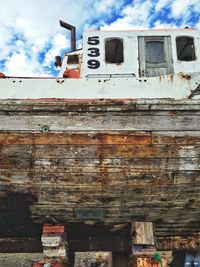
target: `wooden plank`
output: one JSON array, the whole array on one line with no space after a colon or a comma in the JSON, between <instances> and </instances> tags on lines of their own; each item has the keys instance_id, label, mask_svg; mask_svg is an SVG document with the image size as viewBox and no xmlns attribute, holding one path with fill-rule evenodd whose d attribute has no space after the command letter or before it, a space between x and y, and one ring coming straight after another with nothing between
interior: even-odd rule
<instances>
[{"instance_id":1,"label":"wooden plank","mask_svg":"<svg viewBox=\"0 0 200 267\"><path fill-rule=\"evenodd\" d=\"M169 187L159 188L160 187L155 188L155 191L144 187L132 188L128 188L127 191L125 189L118 190L115 188L103 189L103 194L102 198L107 202L116 200L120 201L120 198L122 203L125 202L123 206L132 206L133 202L137 206L142 207L142 203L137 203L137 201L144 201L147 207L150 202L150 207L166 205L169 209L173 203L176 208L179 204L183 208L188 209L191 205L194 209L196 204L198 208L198 202L200 190L199 185L195 185L197 186L196 190L188 189L180 186L175 188L173 186ZM197 198L197 200L194 199Z\"/></svg>"},{"instance_id":2,"label":"wooden plank","mask_svg":"<svg viewBox=\"0 0 200 267\"><path fill-rule=\"evenodd\" d=\"M193 131L193 129L190 129L190 131L162 131L152 132L152 144L165 144L184 145L190 145L199 144L200 142L200 132L198 131Z\"/></svg>"},{"instance_id":3,"label":"wooden plank","mask_svg":"<svg viewBox=\"0 0 200 267\"><path fill-rule=\"evenodd\" d=\"M92 174L84 173L86 174L81 173L57 172L49 172L48 175L44 172L22 171L12 170L9 170L5 171L0 171L0 180L2 184L5 183L10 183L14 184L27 183L41 184L47 184L52 185L56 184L65 185L75 185L79 184L82 185L86 185L91 184L95 186L101 184L102 180L102 176L101 174L91 173Z\"/></svg>"},{"instance_id":4,"label":"wooden plank","mask_svg":"<svg viewBox=\"0 0 200 267\"><path fill-rule=\"evenodd\" d=\"M21 159L12 157L8 158L0 157L0 170L5 170L14 169L24 171L28 169L35 171L42 171L51 172L52 170L58 172L76 172L80 173L89 172L95 173L104 172L119 172L130 173L139 170L147 171L150 170L181 170L195 171L200 169L200 158L173 158L167 159L163 158L155 159L142 158L122 159L71 159L25 159L22 161Z\"/></svg>"},{"instance_id":5,"label":"wooden plank","mask_svg":"<svg viewBox=\"0 0 200 267\"><path fill-rule=\"evenodd\" d=\"M68 207L68 204L58 205L58 203L57 203L53 205L53 203L50 203L50 205L46 204L37 204L30 206L31 216L35 217L40 217L43 219L41 220L44 224L45 222L45 216L47 216L51 215L52 217L57 216L59 222L60 220L64 221L64 220L68 221L73 218L74 218L74 209L70 207Z\"/></svg>"},{"instance_id":6,"label":"wooden plank","mask_svg":"<svg viewBox=\"0 0 200 267\"><path fill-rule=\"evenodd\" d=\"M138 132L116 133L112 132L100 133L89 132L70 133L35 133L5 132L7 133L0 132L0 144L25 145L67 145L107 145L105 144L114 145L151 145L151 143L156 144L174 144L191 145L200 144L200 131L169 131L164 131L160 132L152 132L152 142L151 139L151 132Z\"/></svg>"},{"instance_id":7,"label":"wooden plank","mask_svg":"<svg viewBox=\"0 0 200 267\"><path fill-rule=\"evenodd\" d=\"M145 116L130 113L122 115L117 115L112 113L104 115L98 114L86 114L88 115L80 114L76 115L56 116L29 116L25 115L23 116L18 116L14 115L9 117L5 115L0 115L0 131L33 131L40 132L42 131L42 127L47 125L51 131L88 131L158 131L170 131L168 130L190 131L192 126L192 130L199 131L200 129L200 117L197 113L196 115L188 114L185 115L181 114L172 115L168 114L160 116L161 115L153 115L149 114Z\"/></svg>"},{"instance_id":8,"label":"wooden plank","mask_svg":"<svg viewBox=\"0 0 200 267\"><path fill-rule=\"evenodd\" d=\"M151 136L150 132L135 132L137 133L131 132L124 133L114 132L106 132L104 133L100 132L96 133L92 131L93 132L80 132L76 133L72 132L71 133L67 132L63 133L30 133L22 132L24 133L16 132L0 132L0 144L17 145L48 145L52 144L59 145L79 145L77 144L84 145L97 145L106 144L115 145L127 144L131 145L138 144L136 145L145 144L151 144Z\"/></svg>"},{"instance_id":9,"label":"wooden plank","mask_svg":"<svg viewBox=\"0 0 200 267\"><path fill-rule=\"evenodd\" d=\"M56 185L65 186L71 186L79 184L85 186L89 184L94 186L98 186L103 183L107 188L117 186L135 187L133 188L141 187L145 187L154 188L163 186L174 185L187 186L192 184L194 188L194 185L199 185L200 179L199 171L163 171L157 170L139 171L135 171L128 173L120 172L122 173L80 173L58 172L50 171L47 176L45 172L35 172L20 171L14 170L0 171L0 178L1 184L12 184L13 187L19 184L30 186L34 187L34 186L42 184L52 186Z\"/></svg>"},{"instance_id":10,"label":"wooden plank","mask_svg":"<svg viewBox=\"0 0 200 267\"><path fill-rule=\"evenodd\" d=\"M153 226L152 222L132 222L131 225L131 231L132 243L136 245L136 244L143 245L154 245L155 241L154 240Z\"/></svg>"},{"instance_id":11,"label":"wooden plank","mask_svg":"<svg viewBox=\"0 0 200 267\"><path fill-rule=\"evenodd\" d=\"M0 145L1 157L18 157L22 159L30 158L49 159L54 158L58 159L61 158L81 158L95 159L102 158L162 158L173 158L177 157L180 158L184 157L189 158L196 157L200 157L200 145L147 145L103 145L54 145L50 144L48 145L33 145L35 146L27 145Z\"/></svg>"},{"instance_id":12,"label":"wooden plank","mask_svg":"<svg viewBox=\"0 0 200 267\"><path fill-rule=\"evenodd\" d=\"M11 188L15 191L16 189L20 190L21 188L28 189L34 189L39 188L41 184L45 187L56 187L59 189L66 188L83 188L88 186L88 190L91 187L96 187L97 191L102 185L105 193L111 196L117 192L121 193L124 191L127 195L133 193L142 194L145 190L149 192L156 193L160 191L160 196L163 191L170 190L168 193L169 197L172 193L180 194L183 190L188 193L193 193L198 192L199 188L199 183L200 179L199 175L199 171L189 172L181 172L173 179L169 177L161 178L154 173L152 177L147 174L145 179L145 173L134 173L130 176L123 177L123 173L119 174L121 177L116 177L117 174L107 173L102 175L105 177L101 177L101 174L97 175L98 174L74 175L71 176L71 173L62 173L58 181L56 174L51 174L55 180L48 180L48 176L45 181L45 172L40 180L41 174L26 175L26 173L21 172L10 174L4 172L1 172L2 186L0 190L5 190ZM15 179L11 179L11 174ZM8 179L6 175L10 175ZM108 177L110 181L106 181ZM188 187L188 184L193 185ZM120 179L115 181L114 179Z\"/></svg>"},{"instance_id":13,"label":"wooden plank","mask_svg":"<svg viewBox=\"0 0 200 267\"><path fill-rule=\"evenodd\" d=\"M58 99L51 99L51 101L42 99L36 100L27 99L26 101L22 100L0 100L0 110L5 111L20 111L43 112L47 111L51 112L72 111L109 111L115 111L147 110L185 110L199 110L200 102L199 100L191 100L183 99L185 100L159 99L136 99L92 99Z\"/></svg>"}]
</instances>

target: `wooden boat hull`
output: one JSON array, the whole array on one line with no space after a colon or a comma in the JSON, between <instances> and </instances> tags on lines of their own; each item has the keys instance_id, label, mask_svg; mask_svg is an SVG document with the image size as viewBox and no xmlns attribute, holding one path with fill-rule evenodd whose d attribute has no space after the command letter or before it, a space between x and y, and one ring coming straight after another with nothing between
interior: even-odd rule
<instances>
[{"instance_id":1,"label":"wooden boat hull","mask_svg":"<svg viewBox=\"0 0 200 267\"><path fill-rule=\"evenodd\" d=\"M200 230L199 220L200 216L199 204L200 200L200 102L196 100L179 101L165 100L151 100L147 101L125 100L31 100L27 101L17 100L1 100L0 105L0 147L1 151L0 168L0 181L1 233L8 233L8 226L6 222L21 216L20 224L30 225L35 222L41 222L50 217L57 221L78 223L90 221L106 225L113 225L135 221L150 221L154 223L157 240L176 237L181 239L197 236L197 241Z\"/></svg>"}]
</instances>

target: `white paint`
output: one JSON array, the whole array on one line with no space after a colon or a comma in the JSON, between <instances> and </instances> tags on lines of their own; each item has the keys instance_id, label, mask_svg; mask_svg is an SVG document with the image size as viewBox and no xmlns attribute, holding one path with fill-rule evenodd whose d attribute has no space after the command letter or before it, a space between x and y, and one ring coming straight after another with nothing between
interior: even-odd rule
<instances>
[{"instance_id":1,"label":"white paint","mask_svg":"<svg viewBox=\"0 0 200 267\"><path fill-rule=\"evenodd\" d=\"M41 240L43 248L44 247L58 247L61 243L62 245L62 237L58 235L53 234L51 235L47 235L49 236L42 235Z\"/></svg>"},{"instance_id":2,"label":"white paint","mask_svg":"<svg viewBox=\"0 0 200 267\"><path fill-rule=\"evenodd\" d=\"M77 99L107 99L114 98L112 99L132 98L136 99L141 98L169 98L178 99L187 98L196 87L196 83L200 83L200 77L199 73L191 74L192 78L191 80L187 80L178 75L174 75L172 79L170 76L165 76L161 78L157 77L143 78L111 78L105 79L101 78L65 79L60 78L50 79L16 79L12 78L6 79L0 79L0 99L29 99L52 98Z\"/></svg>"},{"instance_id":3,"label":"white paint","mask_svg":"<svg viewBox=\"0 0 200 267\"><path fill-rule=\"evenodd\" d=\"M81 67L81 78L77 79L50 78L42 79L11 78L7 79L0 79L0 99L35 99L46 98L50 99L54 98L73 99L123 99L127 98L136 99L161 99L165 98L178 99L186 99L200 83L200 52L200 36L198 31L190 29L185 29L181 30L163 30L131 31L118 31L113 32L105 31L89 31L84 34L83 52L83 63ZM173 58L175 75L169 75L158 77L140 78L138 72L139 67L138 52L138 36L171 36L172 48L172 54ZM104 48L105 38L118 37L123 39L124 45L124 62L121 64L106 64L104 58ZM176 53L176 36L194 36L197 60L189 62L178 61ZM100 67L97 69L88 69L87 65L88 55L87 44L88 36L99 36L100 42L100 57L99 55ZM183 78L180 72L185 72L192 77L190 79ZM64 57L62 71L66 68L67 56ZM135 76L129 74L134 72ZM82 50L77 53L82 54ZM78 64L74 64L75 69ZM198 100L198 95L194 97Z\"/></svg>"},{"instance_id":4,"label":"white paint","mask_svg":"<svg viewBox=\"0 0 200 267\"><path fill-rule=\"evenodd\" d=\"M138 56L139 58L138 47L138 38L145 36L171 36L172 55L173 65L175 74L182 72L199 72L200 68L200 49L200 34L198 30L188 29L170 30L164 29L166 30L147 30L125 31L88 31L84 33L83 38L83 72L82 76L85 77L88 75L103 74L127 74L134 73L139 78L139 63ZM104 50L105 42L107 38L119 38L123 39L124 49L124 62L119 65L115 64L109 64L105 62L105 54ZM186 36L193 37L196 51L197 59L193 61L181 61L177 59L176 42L176 36ZM98 36L100 42L98 46L93 45L92 47L98 47L100 51L100 56L97 58L100 62L100 68L96 69L88 69L87 64L88 59L92 59L88 55L88 48L92 46L87 44L88 40L90 36Z\"/></svg>"}]
</instances>

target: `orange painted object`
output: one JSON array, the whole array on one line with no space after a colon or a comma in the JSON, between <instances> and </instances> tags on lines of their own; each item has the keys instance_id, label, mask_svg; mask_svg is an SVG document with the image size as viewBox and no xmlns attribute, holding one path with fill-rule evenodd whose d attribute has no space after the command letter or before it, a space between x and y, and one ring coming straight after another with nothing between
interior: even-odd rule
<instances>
[{"instance_id":1,"label":"orange painted object","mask_svg":"<svg viewBox=\"0 0 200 267\"><path fill-rule=\"evenodd\" d=\"M55 225L49 224L44 224L43 229L43 234L51 234L55 233L58 234L64 233L64 229L65 230L63 225L57 225L59 224Z\"/></svg>"},{"instance_id":2,"label":"orange painted object","mask_svg":"<svg viewBox=\"0 0 200 267\"><path fill-rule=\"evenodd\" d=\"M41 263L34 262L36 263L33 263L31 267L42 267L44 265Z\"/></svg>"},{"instance_id":3,"label":"orange painted object","mask_svg":"<svg viewBox=\"0 0 200 267\"><path fill-rule=\"evenodd\" d=\"M5 74L1 72L0 73L0 78L5 78Z\"/></svg>"},{"instance_id":4,"label":"orange painted object","mask_svg":"<svg viewBox=\"0 0 200 267\"><path fill-rule=\"evenodd\" d=\"M61 263L56 263L52 266L55 267L65 267L65 265Z\"/></svg>"},{"instance_id":5,"label":"orange painted object","mask_svg":"<svg viewBox=\"0 0 200 267\"><path fill-rule=\"evenodd\" d=\"M76 70L72 69L66 69L63 74L63 78L79 78L79 74Z\"/></svg>"},{"instance_id":6,"label":"orange painted object","mask_svg":"<svg viewBox=\"0 0 200 267\"><path fill-rule=\"evenodd\" d=\"M151 258L153 257L136 257L133 267L161 267L161 266L160 262L156 262ZM167 259L162 257L162 265L163 267L167 267L168 266L167 263Z\"/></svg>"}]
</instances>

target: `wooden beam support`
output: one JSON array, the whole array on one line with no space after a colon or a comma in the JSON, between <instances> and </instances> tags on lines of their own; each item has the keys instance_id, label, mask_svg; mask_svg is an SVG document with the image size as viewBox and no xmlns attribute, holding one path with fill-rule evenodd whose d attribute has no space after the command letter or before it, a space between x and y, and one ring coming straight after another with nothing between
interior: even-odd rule
<instances>
[{"instance_id":1,"label":"wooden beam support","mask_svg":"<svg viewBox=\"0 0 200 267\"><path fill-rule=\"evenodd\" d=\"M155 241L154 243L153 223L151 222L132 222L131 227L132 244L137 245L154 245Z\"/></svg>"},{"instance_id":2,"label":"wooden beam support","mask_svg":"<svg viewBox=\"0 0 200 267\"><path fill-rule=\"evenodd\" d=\"M158 250L197 250L200 246L200 235L194 235L196 236L180 237L158 237L156 240L156 246Z\"/></svg>"}]
</instances>

